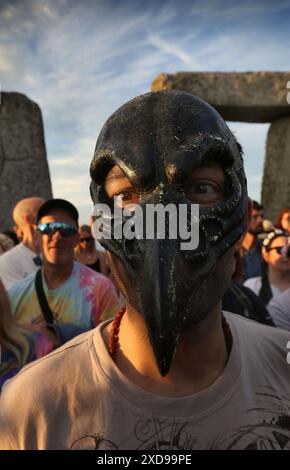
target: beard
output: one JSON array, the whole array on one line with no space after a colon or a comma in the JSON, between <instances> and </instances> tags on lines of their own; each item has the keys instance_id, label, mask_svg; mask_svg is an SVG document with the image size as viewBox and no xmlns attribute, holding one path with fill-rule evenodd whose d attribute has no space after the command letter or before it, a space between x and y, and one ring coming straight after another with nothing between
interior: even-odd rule
<instances>
[{"instance_id":1,"label":"beard","mask_svg":"<svg viewBox=\"0 0 290 470\"><path fill-rule=\"evenodd\" d=\"M258 227L253 229L249 228L248 231L250 234L254 235L258 235L262 233L263 233L263 225L261 224L262 225Z\"/></svg>"}]
</instances>

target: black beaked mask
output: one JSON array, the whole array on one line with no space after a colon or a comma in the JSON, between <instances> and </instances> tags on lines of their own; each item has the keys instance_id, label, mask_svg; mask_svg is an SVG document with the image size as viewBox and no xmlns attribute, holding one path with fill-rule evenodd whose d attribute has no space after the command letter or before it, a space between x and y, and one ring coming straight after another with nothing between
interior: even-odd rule
<instances>
[{"instance_id":1,"label":"black beaked mask","mask_svg":"<svg viewBox=\"0 0 290 470\"><path fill-rule=\"evenodd\" d=\"M195 96L179 91L162 91L142 95L130 101L117 110L106 122L99 136L90 170L92 180L90 190L94 204L110 203L104 187L106 175L115 164L119 167L140 195L140 205L153 204L187 204L189 209L193 201L189 200L185 189L190 175L207 158L211 158L221 166L225 177L225 196L223 200L208 207L199 207L199 246L193 250L180 250L180 239L114 239L100 238L101 244L112 253L115 262L113 268L124 298L145 318L150 341L159 370L163 377L168 372L180 333L187 325L198 323L218 304L227 286L215 273L219 260L240 238L247 226L247 189L240 147L221 116L208 104Z\"/></svg>"}]
</instances>

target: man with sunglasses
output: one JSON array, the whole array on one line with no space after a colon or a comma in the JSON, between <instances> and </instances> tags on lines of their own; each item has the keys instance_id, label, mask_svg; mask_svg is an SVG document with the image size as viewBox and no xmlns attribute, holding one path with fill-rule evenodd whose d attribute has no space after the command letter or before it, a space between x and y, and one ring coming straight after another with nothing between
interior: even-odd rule
<instances>
[{"instance_id":1,"label":"man with sunglasses","mask_svg":"<svg viewBox=\"0 0 290 470\"><path fill-rule=\"evenodd\" d=\"M82 264L74 261L74 249L79 240L78 229L78 213L76 208L68 201L61 199L52 199L43 204L37 213L37 236L43 259L43 267L39 273L32 275L23 281L18 283L9 290L9 295L14 315L19 322L29 324L32 329L40 330L48 324L67 325L56 332L60 334L59 343L63 343L72 336L81 331L87 330L95 326L103 319L113 316L119 306L116 290L111 281L100 273L96 273Z\"/></svg>"},{"instance_id":2,"label":"man with sunglasses","mask_svg":"<svg viewBox=\"0 0 290 470\"><path fill-rule=\"evenodd\" d=\"M205 102L189 94L174 90L141 95L122 106L108 119L98 139L91 167L91 196L96 206L94 230L96 234L101 210L106 210L100 241L109 252L111 268L118 286L126 301L126 308L119 311L114 322L105 322L78 340L23 371L3 389L0 408L0 447L15 449L62 449L178 451L201 449L235 449L290 448L290 365L286 363L288 333L246 319L221 310L221 299L232 277L235 253L240 249L251 206L248 201L241 148L219 114ZM171 215L178 213L184 221L180 231L170 229L170 217L152 231L148 213L153 204L159 210L170 205ZM138 238L130 236L128 216L120 218L120 208L128 209L129 205L139 216ZM184 228L192 227L198 224L198 242L187 246ZM23 405L15 408L16 400L27 387ZM45 377L53 377L53 383L45 384ZM199 209L198 217L192 216L192 211ZM139 230L144 219L145 232Z\"/></svg>"}]
</instances>

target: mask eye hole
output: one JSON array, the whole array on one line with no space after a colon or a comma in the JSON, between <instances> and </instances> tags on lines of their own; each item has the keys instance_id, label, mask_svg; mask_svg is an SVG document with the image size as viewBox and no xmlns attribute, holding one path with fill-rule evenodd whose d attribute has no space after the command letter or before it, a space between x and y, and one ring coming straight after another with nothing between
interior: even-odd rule
<instances>
[{"instance_id":1,"label":"mask eye hole","mask_svg":"<svg viewBox=\"0 0 290 470\"><path fill-rule=\"evenodd\" d=\"M125 207L129 205L131 206L133 204L138 204L140 201L140 196L138 192L132 187L129 188L121 190L123 191L118 192L115 194L113 196L118 207L124 208Z\"/></svg>"},{"instance_id":2,"label":"mask eye hole","mask_svg":"<svg viewBox=\"0 0 290 470\"><path fill-rule=\"evenodd\" d=\"M220 186L214 182L206 180L195 180L189 184L186 190L186 195L193 203L197 203L203 205L208 205L214 204L220 202L224 199L224 194Z\"/></svg>"},{"instance_id":3,"label":"mask eye hole","mask_svg":"<svg viewBox=\"0 0 290 470\"><path fill-rule=\"evenodd\" d=\"M105 186L104 188L108 197L110 204L116 203L118 207L124 208L129 205L138 204L140 200L140 195L137 191L124 173L118 166L114 166L107 176L105 182Z\"/></svg>"},{"instance_id":4,"label":"mask eye hole","mask_svg":"<svg viewBox=\"0 0 290 470\"><path fill-rule=\"evenodd\" d=\"M213 205L223 201L225 198L225 192L226 188L224 171L220 165L213 161L208 161L208 162L192 171L185 188L185 192L188 199L194 203L199 204L204 206Z\"/></svg>"}]
</instances>

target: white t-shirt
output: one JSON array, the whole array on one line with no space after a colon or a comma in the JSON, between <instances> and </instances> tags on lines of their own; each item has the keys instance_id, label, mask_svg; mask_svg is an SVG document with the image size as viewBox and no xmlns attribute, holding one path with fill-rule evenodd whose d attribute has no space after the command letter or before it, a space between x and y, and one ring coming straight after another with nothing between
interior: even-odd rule
<instances>
[{"instance_id":1,"label":"white t-shirt","mask_svg":"<svg viewBox=\"0 0 290 470\"><path fill-rule=\"evenodd\" d=\"M273 297L267 306L269 312L273 321L278 327L288 330L290 330L290 288L285 291L279 295Z\"/></svg>"},{"instance_id":2,"label":"white t-shirt","mask_svg":"<svg viewBox=\"0 0 290 470\"><path fill-rule=\"evenodd\" d=\"M25 278L34 272L39 269L39 265L34 261L38 258L36 253L28 248L22 243L20 243L10 250L6 252L0 256L0 277L7 291L12 285Z\"/></svg>"},{"instance_id":3,"label":"white t-shirt","mask_svg":"<svg viewBox=\"0 0 290 470\"><path fill-rule=\"evenodd\" d=\"M287 362L287 343L290 338L289 332L262 325L233 314L225 313L233 336L233 345L229 359L223 372L215 382L203 391L192 395L174 398L153 394L139 387L122 374L110 357L104 342L101 332L106 322L89 332L79 336L49 355L26 367L3 387L0 403L0 449L44 449L157 450L232 449L290 449L290 366Z\"/></svg>"},{"instance_id":4,"label":"white t-shirt","mask_svg":"<svg viewBox=\"0 0 290 470\"><path fill-rule=\"evenodd\" d=\"M255 277L247 279L244 283L245 286L249 288L258 296L261 288L261 277L259 276L260 277ZM274 298L276 295L280 295L282 291L278 288L274 286L272 284L270 285L272 292Z\"/></svg>"}]
</instances>

